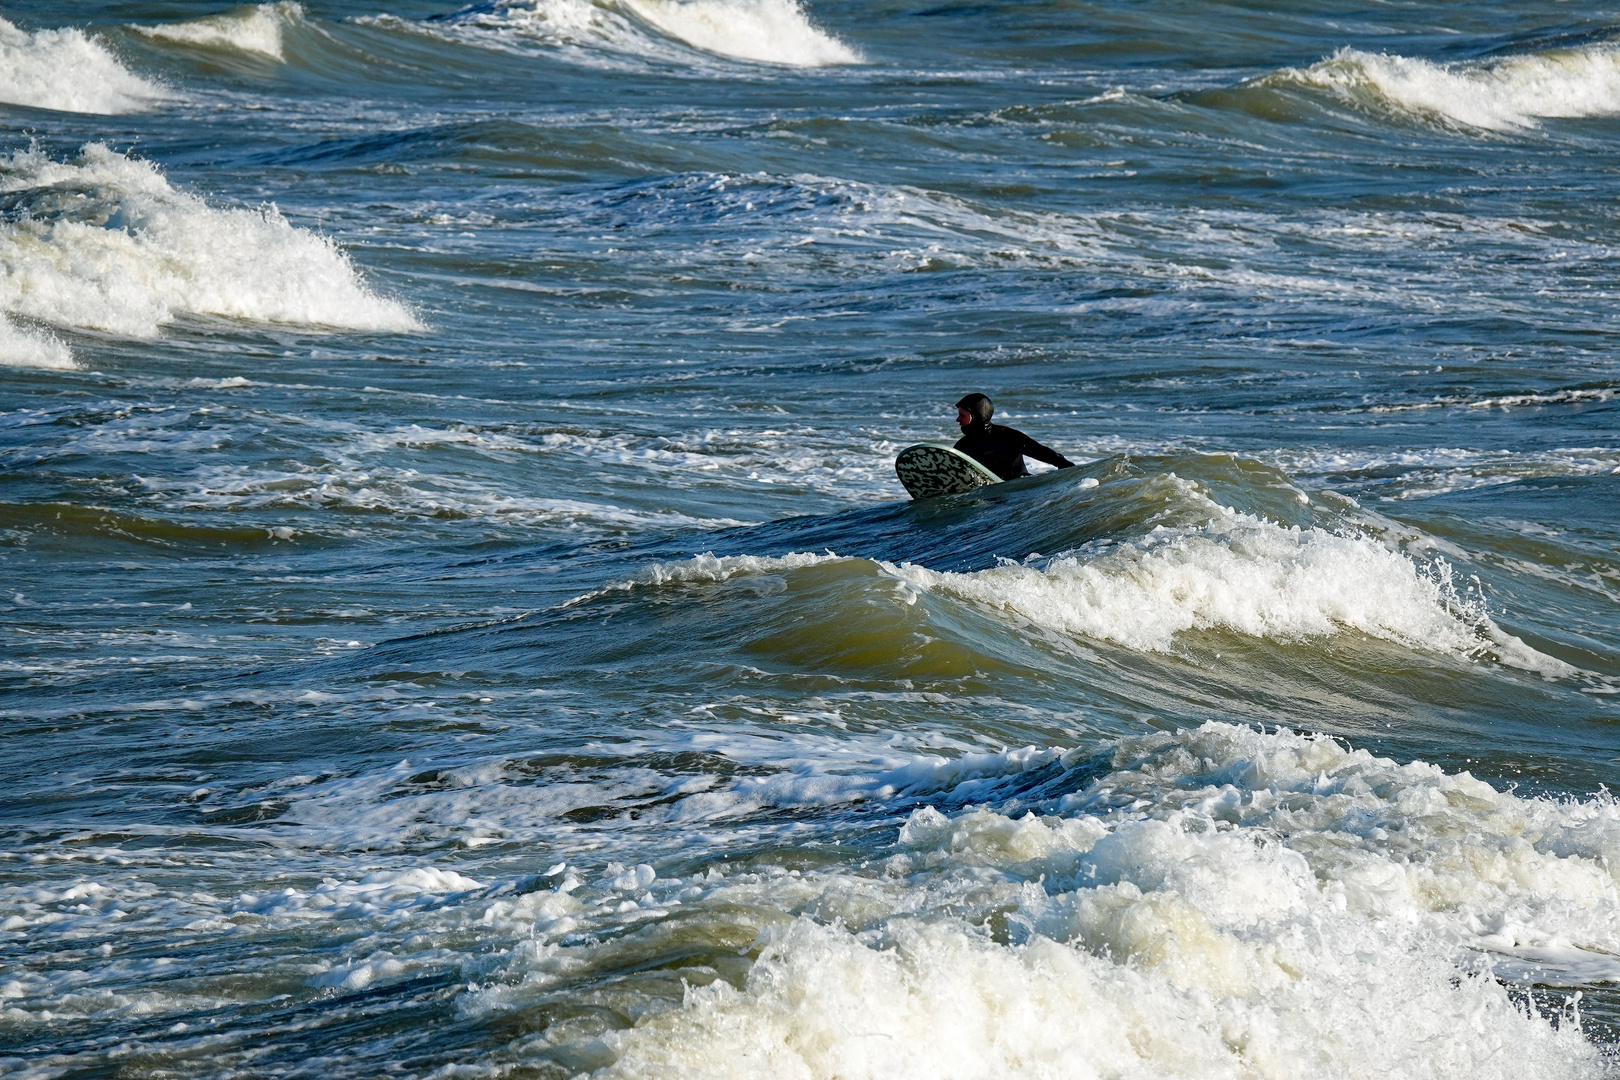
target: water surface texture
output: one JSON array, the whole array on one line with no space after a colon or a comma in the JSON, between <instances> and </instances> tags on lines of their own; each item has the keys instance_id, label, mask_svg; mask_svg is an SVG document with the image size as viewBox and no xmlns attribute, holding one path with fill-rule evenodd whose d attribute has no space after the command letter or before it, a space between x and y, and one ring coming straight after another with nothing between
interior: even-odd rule
<instances>
[{"instance_id":1,"label":"water surface texture","mask_svg":"<svg viewBox=\"0 0 1620 1080\"><path fill-rule=\"evenodd\" d=\"M899 0L310 0L249 6L110 0L0 6L0 722L10 773L0 805L0 1073L25 1077L1121 1077L1594 1077L1615 1071L1620 1019L1620 565L1620 9L1606 2ZM1004 418L1083 464L952 499L910 503L891 471L901 447L954 438L954 400L986 391Z\"/></svg>"}]
</instances>

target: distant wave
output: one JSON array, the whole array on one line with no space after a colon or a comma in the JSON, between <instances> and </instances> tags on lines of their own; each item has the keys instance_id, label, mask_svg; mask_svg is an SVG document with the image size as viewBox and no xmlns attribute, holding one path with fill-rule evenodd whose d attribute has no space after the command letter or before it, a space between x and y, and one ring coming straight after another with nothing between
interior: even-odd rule
<instances>
[{"instance_id":1,"label":"distant wave","mask_svg":"<svg viewBox=\"0 0 1620 1080\"><path fill-rule=\"evenodd\" d=\"M26 32L0 17L0 102L67 112L115 114L141 111L170 95L161 85L129 72L105 46L75 28Z\"/></svg>"},{"instance_id":2,"label":"distant wave","mask_svg":"<svg viewBox=\"0 0 1620 1080\"><path fill-rule=\"evenodd\" d=\"M820 66L857 63L863 59L858 52L812 25L800 6L790 0L623 0L628 9L667 34L702 50L741 59L798 66Z\"/></svg>"},{"instance_id":3,"label":"distant wave","mask_svg":"<svg viewBox=\"0 0 1620 1080\"><path fill-rule=\"evenodd\" d=\"M471 7L436 23L460 36L480 32L505 45L520 46L526 44L594 49L671 60L680 59L659 38L666 38L707 53L739 60L804 67L862 63L862 54L813 25L797 0L499 0L495 3Z\"/></svg>"},{"instance_id":4,"label":"distant wave","mask_svg":"<svg viewBox=\"0 0 1620 1080\"><path fill-rule=\"evenodd\" d=\"M1567 404L1606 403L1620 396L1620 388L1612 387L1576 388L1479 397L1464 395L1439 395L1424 401L1366 405L1347 410L1353 412L1394 413L1452 408L1489 409Z\"/></svg>"},{"instance_id":5,"label":"distant wave","mask_svg":"<svg viewBox=\"0 0 1620 1080\"><path fill-rule=\"evenodd\" d=\"M59 162L34 149L0 157L0 192L9 212L0 227L0 309L57 325L138 337L156 337L162 325L185 313L343 329L397 331L420 328L417 319L401 304L370 291L346 255L329 239L290 224L275 208L220 209L172 186L155 166L123 155L101 144L88 144L75 161Z\"/></svg>"},{"instance_id":6,"label":"distant wave","mask_svg":"<svg viewBox=\"0 0 1620 1080\"><path fill-rule=\"evenodd\" d=\"M284 59L283 40L285 28L301 24L304 18L303 6L291 0L241 7L223 13L180 22L131 27L135 32L152 39L181 45L234 50L262 55L278 60Z\"/></svg>"},{"instance_id":7,"label":"distant wave","mask_svg":"<svg viewBox=\"0 0 1620 1080\"><path fill-rule=\"evenodd\" d=\"M1577 118L1620 114L1620 48L1607 45L1557 50L1486 61L1444 64L1389 54L1373 54L1347 48L1308 68L1283 70L1261 80L1262 85L1298 84L1322 88L1361 104L1379 105L1438 120L1444 124L1494 130L1536 127L1539 118Z\"/></svg>"}]
</instances>

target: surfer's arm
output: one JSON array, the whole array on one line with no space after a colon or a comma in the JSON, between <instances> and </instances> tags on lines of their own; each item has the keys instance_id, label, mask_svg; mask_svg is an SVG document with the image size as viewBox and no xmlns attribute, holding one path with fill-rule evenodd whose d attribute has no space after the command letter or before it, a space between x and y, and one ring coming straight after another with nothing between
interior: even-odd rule
<instances>
[{"instance_id":1,"label":"surfer's arm","mask_svg":"<svg viewBox=\"0 0 1620 1080\"><path fill-rule=\"evenodd\" d=\"M1022 442L1021 453L1025 456L1061 468L1074 467L1074 463L1065 458L1062 454L1037 442L1028 436L1021 433Z\"/></svg>"}]
</instances>

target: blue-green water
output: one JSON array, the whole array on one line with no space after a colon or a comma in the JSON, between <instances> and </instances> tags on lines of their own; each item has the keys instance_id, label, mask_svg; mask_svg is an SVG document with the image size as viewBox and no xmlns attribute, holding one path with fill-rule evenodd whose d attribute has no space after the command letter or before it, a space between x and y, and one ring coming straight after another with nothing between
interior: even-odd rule
<instances>
[{"instance_id":1,"label":"blue-green water","mask_svg":"<svg viewBox=\"0 0 1620 1080\"><path fill-rule=\"evenodd\" d=\"M1603 1075L1620 1040L1620 712L1619 363L1620 9L1565 4L851 3L835 0L571 0L226 6L132 0L72 6L8 3L0 27L0 717L11 774L0 809L0 1072L25 1076L1293 1077ZM1083 466L944 501L909 503L891 470L900 448L955 438L953 402L968 391Z\"/></svg>"}]
</instances>

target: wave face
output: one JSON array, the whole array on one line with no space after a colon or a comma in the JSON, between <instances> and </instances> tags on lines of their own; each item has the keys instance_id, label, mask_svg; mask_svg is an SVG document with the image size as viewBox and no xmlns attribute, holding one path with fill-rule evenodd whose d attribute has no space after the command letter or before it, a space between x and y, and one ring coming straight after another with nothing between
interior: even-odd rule
<instances>
[{"instance_id":1,"label":"wave face","mask_svg":"<svg viewBox=\"0 0 1620 1080\"><path fill-rule=\"evenodd\" d=\"M129 113L143 111L171 96L162 85L129 71L105 46L78 29L47 29L29 33L0 17L0 102L56 111L101 114Z\"/></svg>"},{"instance_id":2,"label":"wave face","mask_svg":"<svg viewBox=\"0 0 1620 1080\"><path fill-rule=\"evenodd\" d=\"M521 47L528 45L597 50L646 58L679 62L685 58L671 44L735 60L800 67L858 64L862 54L813 25L797 0L503 0L489 6L474 6L439 24L448 30L472 35L471 40Z\"/></svg>"},{"instance_id":3,"label":"wave face","mask_svg":"<svg viewBox=\"0 0 1620 1080\"><path fill-rule=\"evenodd\" d=\"M186 46L210 49L225 49L265 56L279 61L284 59L283 36L286 29L304 24L303 6L290 0L275 3L255 5L236 9L230 12L180 22L134 27L135 32L153 40Z\"/></svg>"},{"instance_id":4,"label":"wave face","mask_svg":"<svg viewBox=\"0 0 1620 1080\"><path fill-rule=\"evenodd\" d=\"M1486 61L1440 64L1421 59L1344 48L1330 58L1305 69L1291 69L1262 81L1274 84L1294 83L1323 88L1361 105L1387 109L1442 123L1497 131L1537 126L1542 118L1602 117L1620 115L1620 47L1604 45L1544 52Z\"/></svg>"},{"instance_id":5,"label":"wave face","mask_svg":"<svg viewBox=\"0 0 1620 1080\"><path fill-rule=\"evenodd\" d=\"M207 315L247 321L357 330L395 331L420 329L418 321L399 303L379 297L365 285L348 259L330 240L291 225L276 209L220 209L171 186L154 165L125 156L100 144L88 144L73 161L57 161L37 150L17 151L0 161L0 194L10 212L0 234L0 308L60 326L151 338L179 315Z\"/></svg>"}]
</instances>

